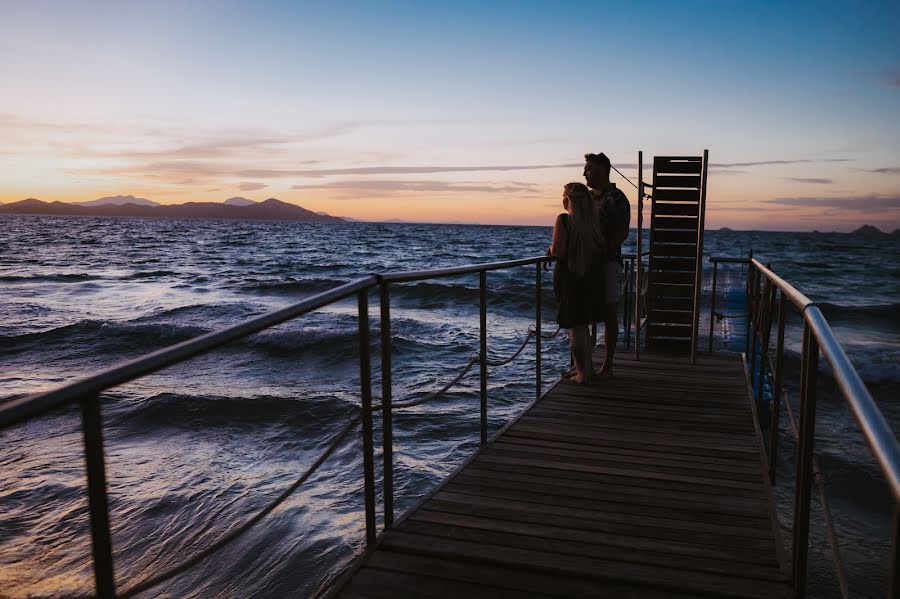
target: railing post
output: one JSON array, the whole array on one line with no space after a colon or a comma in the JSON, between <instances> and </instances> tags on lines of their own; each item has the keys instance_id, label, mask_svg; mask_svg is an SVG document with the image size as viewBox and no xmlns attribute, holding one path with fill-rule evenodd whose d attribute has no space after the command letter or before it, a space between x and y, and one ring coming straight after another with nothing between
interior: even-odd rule
<instances>
[{"instance_id":1,"label":"railing post","mask_svg":"<svg viewBox=\"0 0 900 599\"><path fill-rule=\"evenodd\" d=\"M795 597L805 597L806 588L812 463L815 437L816 392L819 347L808 323L804 323L804 335L801 377L800 432L798 442L797 471L795 498L793 546L793 577Z\"/></svg>"},{"instance_id":2,"label":"railing post","mask_svg":"<svg viewBox=\"0 0 900 599\"><path fill-rule=\"evenodd\" d=\"M101 413L99 396L91 395L80 401L87 479L88 500L90 516L96 595L100 599L114 599L116 595L109 520L109 513L105 467Z\"/></svg>"},{"instance_id":3,"label":"railing post","mask_svg":"<svg viewBox=\"0 0 900 599\"><path fill-rule=\"evenodd\" d=\"M708 164L708 150L704 148L703 159L703 168L701 178L701 186L699 208L695 269L695 275L692 317L691 344L690 359L691 364L695 364L698 351L699 342L698 337L701 292L702 288L702 276L703 272L702 263L704 244L705 214Z\"/></svg>"},{"instance_id":4,"label":"railing post","mask_svg":"<svg viewBox=\"0 0 900 599\"><path fill-rule=\"evenodd\" d=\"M893 598L900 596L900 503L895 502L893 519L892 534L892 542L889 566L888 579L888 588L886 597Z\"/></svg>"},{"instance_id":5,"label":"railing post","mask_svg":"<svg viewBox=\"0 0 900 599\"><path fill-rule=\"evenodd\" d=\"M480 290L480 442L483 447L487 442L487 292L486 271L481 270L479 274Z\"/></svg>"},{"instance_id":6,"label":"railing post","mask_svg":"<svg viewBox=\"0 0 900 599\"><path fill-rule=\"evenodd\" d=\"M365 516L366 526L366 539L367 545L371 546L375 543L377 534L376 529L373 434L372 417L371 372L369 337L368 301L368 293L366 289L358 293L358 327L360 366L361 415L363 444Z\"/></svg>"},{"instance_id":7,"label":"railing post","mask_svg":"<svg viewBox=\"0 0 900 599\"><path fill-rule=\"evenodd\" d=\"M745 353L749 355L750 351L750 333L751 329L750 322L750 304L751 282L751 274L754 269L752 262L753 252L752 247L749 251L746 282L746 303L747 307L746 322L745 345Z\"/></svg>"},{"instance_id":8,"label":"railing post","mask_svg":"<svg viewBox=\"0 0 900 599\"><path fill-rule=\"evenodd\" d=\"M711 355L713 352L714 325L715 321L715 310L717 286L717 273L718 261L713 261L712 287L711 292L710 320L709 325L709 346L708 351Z\"/></svg>"},{"instance_id":9,"label":"railing post","mask_svg":"<svg viewBox=\"0 0 900 599\"><path fill-rule=\"evenodd\" d=\"M640 296L642 289L642 236L643 216L642 218L643 206L644 189L643 178L643 160L642 151L638 152L638 188L636 246L635 307L635 359L640 361L640 341L641 337L640 324Z\"/></svg>"},{"instance_id":10,"label":"railing post","mask_svg":"<svg viewBox=\"0 0 900 599\"><path fill-rule=\"evenodd\" d=\"M543 262L536 263L535 284L535 371L536 393L536 401L540 399L541 395L541 361L542 339L541 333L542 315L542 283L541 285Z\"/></svg>"},{"instance_id":11,"label":"railing post","mask_svg":"<svg viewBox=\"0 0 900 599\"><path fill-rule=\"evenodd\" d=\"M392 429L392 337L390 315L390 298L389 285L386 281L380 284L380 311L381 353L382 401L383 480L384 524L386 528L391 526L394 520L393 493Z\"/></svg>"},{"instance_id":12,"label":"railing post","mask_svg":"<svg viewBox=\"0 0 900 599\"><path fill-rule=\"evenodd\" d=\"M773 402L771 420L769 468L771 484L775 484L776 476L777 454L779 435L780 407L783 383L784 359L784 335L786 318L787 298L783 292L779 292L780 297L779 304L778 329L776 345L775 370L773 388Z\"/></svg>"}]
</instances>

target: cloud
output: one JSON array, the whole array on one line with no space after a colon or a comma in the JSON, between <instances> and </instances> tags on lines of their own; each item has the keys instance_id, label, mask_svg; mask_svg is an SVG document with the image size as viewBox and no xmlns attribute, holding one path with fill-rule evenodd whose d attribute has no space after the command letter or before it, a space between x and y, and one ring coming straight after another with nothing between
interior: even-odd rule
<instances>
[{"instance_id":1,"label":"cloud","mask_svg":"<svg viewBox=\"0 0 900 599\"><path fill-rule=\"evenodd\" d=\"M501 185L462 183L452 183L430 180L409 181L391 180L344 180L317 185L294 185L291 189L304 190L325 190L351 192L355 196L363 194L374 194L379 195L403 192L457 193L461 192L476 193L494 193L513 194L530 193L538 191L538 186L530 183L511 182Z\"/></svg>"},{"instance_id":2,"label":"cloud","mask_svg":"<svg viewBox=\"0 0 900 599\"><path fill-rule=\"evenodd\" d=\"M394 175L475 172L497 172L582 167L582 163L533 165L504 165L488 166L484 165L464 166L381 166L321 169L287 170L250 169L237 172L239 176L249 178L293 177L317 177L351 175Z\"/></svg>"},{"instance_id":3,"label":"cloud","mask_svg":"<svg viewBox=\"0 0 900 599\"><path fill-rule=\"evenodd\" d=\"M783 180L803 183L807 183L829 185L834 183L833 179L827 178L805 178L785 177L787 178L782 178Z\"/></svg>"},{"instance_id":4,"label":"cloud","mask_svg":"<svg viewBox=\"0 0 900 599\"><path fill-rule=\"evenodd\" d=\"M723 168L746 167L760 166L783 165L815 163L825 163L850 162L854 160L847 158L836 158L832 159L801 159L779 160L758 161L725 163L709 163L710 168Z\"/></svg>"},{"instance_id":5,"label":"cloud","mask_svg":"<svg viewBox=\"0 0 900 599\"><path fill-rule=\"evenodd\" d=\"M238 184L238 189L242 191L254 191L263 189L269 186L261 183L251 182L243 182Z\"/></svg>"},{"instance_id":6,"label":"cloud","mask_svg":"<svg viewBox=\"0 0 900 599\"><path fill-rule=\"evenodd\" d=\"M887 196L877 195L856 196L824 198L806 197L780 198L769 200L767 202L784 206L801 207L830 208L871 213L881 212L885 210L900 209L900 195L891 195Z\"/></svg>"},{"instance_id":7,"label":"cloud","mask_svg":"<svg viewBox=\"0 0 900 599\"><path fill-rule=\"evenodd\" d=\"M882 174L900 174L900 167L882 167L884 168L867 169L863 169L867 172Z\"/></svg>"}]
</instances>

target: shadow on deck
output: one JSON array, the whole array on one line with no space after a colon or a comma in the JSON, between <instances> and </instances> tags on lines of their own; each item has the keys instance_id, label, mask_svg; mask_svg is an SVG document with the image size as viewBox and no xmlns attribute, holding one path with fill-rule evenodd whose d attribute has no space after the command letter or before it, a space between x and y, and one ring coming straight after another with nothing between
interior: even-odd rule
<instances>
[{"instance_id":1,"label":"shadow on deck","mask_svg":"<svg viewBox=\"0 0 900 599\"><path fill-rule=\"evenodd\" d=\"M388 532L337 594L341 597L693 597L699 595L735 597L787 597L789 586L775 533L771 494L752 414L740 355L702 356L696 366L671 356L645 354L638 363L630 354L617 357L615 377L586 386L561 381L501 435Z\"/></svg>"}]
</instances>

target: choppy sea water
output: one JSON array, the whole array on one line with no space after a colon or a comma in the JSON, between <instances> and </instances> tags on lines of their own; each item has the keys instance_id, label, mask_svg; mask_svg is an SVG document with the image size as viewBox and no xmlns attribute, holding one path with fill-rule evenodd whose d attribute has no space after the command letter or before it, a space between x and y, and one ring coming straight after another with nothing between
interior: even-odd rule
<instances>
[{"instance_id":1,"label":"choppy sea water","mask_svg":"<svg viewBox=\"0 0 900 599\"><path fill-rule=\"evenodd\" d=\"M0 401L49 388L117 362L277 308L368 273L441 267L543 254L551 228L347 223L330 225L284 222L0 216ZM313 461L359 405L356 302L347 300L106 393L102 399L117 583L124 589L202 550L275 497ZM78 410L67 408L0 433L0 597L59 597L91 592L92 578ZM254 529L204 563L146 594L155 597L276 597L312 594L363 546L362 457L355 435L290 499ZM825 314L896 431L900 423L898 358L900 354L899 275L896 237L873 239L834 234L723 232L707 232L706 255L740 256L748 249L824 307ZM880 597L884 588L889 511L886 489L853 422L826 374L821 383L817 443L854 593ZM395 400L419 397L453 377L478 347L478 280L470 276L399 285L391 292ZM400 514L478 447L478 375L473 371L443 399L395 415L395 483ZM489 354L501 358L515 350L533 319L534 267L489 273ZM534 355L529 348L515 362L489 373L490 430L497 430L534 397ZM717 310L727 317L714 322L717 348L742 349L743 327L730 293L721 296ZM788 517L792 503L790 444L784 419L777 505ZM564 338L545 341L543 377L547 387L569 360ZM825 597L835 592L826 550L813 549L814 594ZM379 393L377 297L371 297L374 392ZM548 273L544 279L544 330L554 330L555 311ZM800 320L793 317L788 333L789 364L796 369ZM740 285L740 267L721 273L720 280ZM814 510L813 538L817 545L823 534Z\"/></svg>"}]
</instances>

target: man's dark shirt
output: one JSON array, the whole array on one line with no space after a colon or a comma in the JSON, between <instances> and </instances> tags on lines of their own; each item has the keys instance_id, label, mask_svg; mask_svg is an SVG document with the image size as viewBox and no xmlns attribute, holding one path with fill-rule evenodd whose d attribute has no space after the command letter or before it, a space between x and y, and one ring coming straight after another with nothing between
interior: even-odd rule
<instances>
[{"instance_id":1,"label":"man's dark shirt","mask_svg":"<svg viewBox=\"0 0 900 599\"><path fill-rule=\"evenodd\" d=\"M615 183L611 183L599 191L594 190L593 194L598 210L597 214L601 227L608 241L609 257L617 259L621 257L621 245L613 241L617 232L624 226L627 235L628 228L630 224L630 204L624 193L616 187Z\"/></svg>"}]
</instances>

